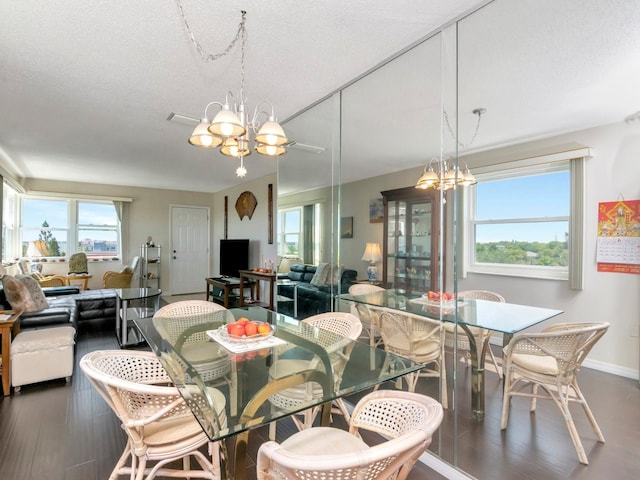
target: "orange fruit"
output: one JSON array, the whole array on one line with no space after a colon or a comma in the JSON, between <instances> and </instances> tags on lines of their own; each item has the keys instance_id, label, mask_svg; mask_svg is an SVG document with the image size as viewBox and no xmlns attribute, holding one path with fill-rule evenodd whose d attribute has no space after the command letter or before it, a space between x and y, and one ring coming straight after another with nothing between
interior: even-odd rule
<instances>
[{"instance_id":1,"label":"orange fruit","mask_svg":"<svg viewBox=\"0 0 640 480\"><path fill-rule=\"evenodd\" d=\"M269 334L271 331L271 326L270 324L266 322L262 322L257 328L257 332L263 335Z\"/></svg>"}]
</instances>

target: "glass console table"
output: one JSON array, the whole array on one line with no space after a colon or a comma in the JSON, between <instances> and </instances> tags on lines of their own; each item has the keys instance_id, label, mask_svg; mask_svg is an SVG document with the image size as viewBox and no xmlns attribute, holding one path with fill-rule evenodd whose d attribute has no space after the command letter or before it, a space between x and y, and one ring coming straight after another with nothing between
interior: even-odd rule
<instances>
[{"instance_id":1,"label":"glass console table","mask_svg":"<svg viewBox=\"0 0 640 480\"><path fill-rule=\"evenodd\" d=\"M220 440L236 435L234 478L241 479L247 470L244 466L249 430L315 406L322 406L321 423L327 426L330 422L331 401L346 395L364 390L422 368L419 364L333 333L319 329L286 316L260 307L245 307L205 314L176 322L170 318L139 318L134 321L152 349L158 356L203 429L212 440ZM268 322L274 327L273 341L279 344L265 347L263 343L257 350L248 345L246 350L235 353L209 337L206 331L213 331L243 316L253 321ZM276 392L310 381L320 384L323 393L300 403L285 406L273 403L269 400ZM227 400L225 408L227 416L226 426L219 423L212 397L207 391L212 386L222 391ZM277 374L293 358L308 360L309 369L282 376ZM336 353L347 362L334 362ZM374 359L374 369L368 368L371 355ZM227 361L228 369L221 368L221 359Z\"/></svg>"},{"instance_id":2,"label":"glass console table","mask_svg":"<svg viewBox=\"0 0 640 480\"><path fill-rule=\"evenodd\" d=\"M116 336L121 347L133 346L142 343L144 339L134 324L134 320L141 318L152 317L159 307L159 301L162 290L155 288L127 288L125 289L116 289Z\"/></svg>"}]
</instances>

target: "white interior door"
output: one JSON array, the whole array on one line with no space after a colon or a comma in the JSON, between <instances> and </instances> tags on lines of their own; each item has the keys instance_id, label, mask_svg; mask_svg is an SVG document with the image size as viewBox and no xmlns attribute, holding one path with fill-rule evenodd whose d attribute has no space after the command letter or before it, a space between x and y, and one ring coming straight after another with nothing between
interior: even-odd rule
<instances>
[{"instance_id":1,"label":"white interior door","mask_svg":"<svg viewBox=\"0 0 640 480\"><path fill-rule=\"evenodd\" d=\"M171 290L172 295L201 292L205 291L205 279L209 273L210 256L209 247L209 209L204 207L171 206L171 248L170 252Z\"/></svg>"}]
</instances>

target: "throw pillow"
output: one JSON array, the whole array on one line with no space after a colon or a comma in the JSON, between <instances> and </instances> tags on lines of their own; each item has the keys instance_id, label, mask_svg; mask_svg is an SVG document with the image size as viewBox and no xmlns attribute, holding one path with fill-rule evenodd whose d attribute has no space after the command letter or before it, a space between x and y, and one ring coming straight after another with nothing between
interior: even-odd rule
<instances>
[{"instance_id":1,"label":"throw pillow","mask_svg":"<svg viewBox=\"0 0 640 480\"><path fill-rule=\"evenodd\" d=\"M30 276L26 276L18 275L16 278L21 282L22 282L28 291L35 306L35 310L41 310L50 307L46 298L38 281Z\"/></svg>"},{"instance_id":2,"label":"throw pillow","mask_svg":"<svg viewBox=\"0 0 640 480\"><path fill-rule=\"evenodd\" d=\"M317 286L325 285L327 281L327 278L329 274L329 263L320 263L317 267L314 275L310 282L310 284Z\"/></svg>"},{"instance_id":3,"label":"throw pillow","mask_svg":"<svg viewBox=\"0 0 640 480\"><path fill-rule=\"evenodd\" d=\"M13 310L30 312L31 311L38 311L25 285L19 280L13 277L7 275L2 278L2 283L7 300Z\"/></svg>"}]
</instances>

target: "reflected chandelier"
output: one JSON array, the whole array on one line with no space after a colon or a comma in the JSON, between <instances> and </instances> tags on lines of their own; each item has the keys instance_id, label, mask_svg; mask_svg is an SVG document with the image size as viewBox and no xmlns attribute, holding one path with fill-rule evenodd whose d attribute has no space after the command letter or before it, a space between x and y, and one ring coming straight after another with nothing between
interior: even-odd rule
<instances>
[{"instance_id":1,"label":"reflected chandelier","mask_svg":"<svg viewBox=\"0 0 640 480\"><path fill-rule=\"evenodd\" d=\"M462 171L451 156L450 158L441 162L436 158L432 158L424 168L423 174L417 182L415 188L420 189L427 189L431 187L445 191L454 188L459 185L462 186L475 185L477 181L466 165Z\"/></svg>"},{"instance_id":2,"label":"reflected chandelier","mask_svg":"<svg viewBox=\"0 0 640 480\"><path fill-rule=\"evenodd\" d=\"M203 148L219 148L220 154L241 159L241 164L236 172L239 177L243 177L247 173L242 158L251 154L250 141L250 135L253 135L254 149L258 153L269 156L278 156L286 153L287 138L275 115L273 104L267 100L261 101L255 108L253 115L249 117L245 105L246 98L244 93L245 75L245 52L247 35L246 26L246 11L241 11L241 20L235 37L223 52L214 55L205 53L201 45L197 42L183 11L181 0L176 0L184 24L193 44L205 62L214 61L230 52L239 40L241 48L240 92L237 97L231 92L227 92L224 103L213 101L206 105L203 116L188 140L191 145ZM221 108L210 122L209 109L215 106ZM269 111L260 110L261 106L266 104L271 107ZM259 120L262 116L266 117L263 124Z\"/></svg>"},{"instance_id":3,"label":"reflected chandelier","mask_svg":"<svg viewBox=\"0 0 640 480\"><path fill-rule=\"evenodd\" d=\"M470 171L466 163L464 163L464 169L460 169L459 165L452 156L443 161L433 157L424 168L422 176L418 179L415 188L420 189L427 189L432 187L444 191L454 188L459 185L462 186L475 185L477 181ZM446 124L452 136L460 147L464 149L470 146L476 139L479 129L482 115L487 112L485 108L476 108L471 112L478 117L474 134L470 141L465 145L457 139L450 124L446 110L443 114Z\"/></svg>"}]
</instances>

